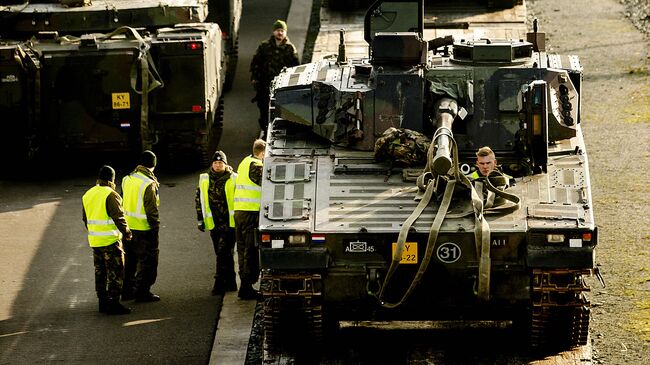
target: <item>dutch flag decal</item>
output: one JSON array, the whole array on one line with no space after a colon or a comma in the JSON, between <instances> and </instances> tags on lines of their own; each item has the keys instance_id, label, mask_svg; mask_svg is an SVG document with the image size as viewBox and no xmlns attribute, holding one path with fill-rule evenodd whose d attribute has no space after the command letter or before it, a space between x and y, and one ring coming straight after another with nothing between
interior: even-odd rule
<instances>
[{"instance_id":1,"label":"dutch flag decal","mask_svg":"<svg viewBox=\"0 0 650 365\"><path fill-rule=\"evenodd\" d=\"M313 234L311 238L312 243L319 244L319 243L321 244L325 243L325 235L319 234Z\"/></svg>"}]
</instances>

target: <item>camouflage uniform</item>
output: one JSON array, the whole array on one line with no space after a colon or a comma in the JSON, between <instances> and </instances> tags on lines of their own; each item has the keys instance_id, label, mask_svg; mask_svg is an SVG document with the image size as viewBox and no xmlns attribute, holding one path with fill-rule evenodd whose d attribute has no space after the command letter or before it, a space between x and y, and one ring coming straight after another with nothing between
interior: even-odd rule
<instances>
[{"instance_id":1,"label":"camouflage uniform","mask_svg":"<svg viewBox=\"0 0 650 365\"><path fill-rule=\"evenodd\" d=\"M133 293L134 288L136 294L141 293L148 293L155 282L157 278L157 269L159 258L159 228L160 224L158 204L159 184L153 172L148 168L139 164L133 172L139 172L155 181L145 189L143 203L147 217L147 221L151 227L149 231L132 230L133 237L131 242L125 248L125 280L123 292L128 296Z\"/></svg>"},{"instance_id":2,"label":"camouflage uniform","mask_svg":"<svg viewBox=\"0 0 650 365\"><path fill-rule=\"evenodd\" d=\"M235 211L236 233L237 249L239 268L239 273L242 289L246 289L257 281L260 271L259 254L256 245L255 232L259 224L259 211ZM252 182L261 186L263 167L251 163L249 170L249 177Z\"/></svg>"},{"instance_id":3,"label":"camouflage uniform","mask_svg":"<svg viewBox=\"0 0 650 365\"><path fill-rule=\"evenodd\" d=\"M258 47L250 65L251 79L256 81L256 97L251 101L256 101L260 112L259 124L262 131L266 132L269 117L268 113L270 89L270 85L273 78L279 74L284 67L290 67L298 65L299 61L296 49L287 36L277 45L273 35L267 40L262 42Z\"/></svg>"},{"instance_id":4,"label":"camouflage uniform","mask_svg":"<svg viewBox=\"0 0 650 365\"><path fill-rule=\"evenodd\" d=\"M215 281L213 291L215 293L237 289L236 284L233 253L235 245L235 229L229 226L229 208L227 204L225 189L225 184L234 172L230 166L226 166L226 171L218 173L211 168L208 169L209 180L208 195L208 202L214 221L215 227L210 231L210 235L216 256L216 262ZM195 200L196 204L197 220L201 222L204 220L201 208L200 194L200 188L197 187Z\"/></svg>"},{"instance_id":5,"label":"camouflage uniform","mask_svg":"<svg viewBox=\"0 0 650 365\"><path fill-rule=\"evenodd\" d=\"M421 133L407 129L401 128L399 129L391 127L384 132L380 138L378 138L375 144L375 160L380 161L387 160L402 166L411 166L423 164L427 161L427 152L431 143L428 137Z\"/></svg>"},{"instance_id":6,"label":"camouflage uniform","mask_svg":"<svg viewBox=\"0 0 650 365\"><path fill-rule=\"evenodd\" d=\"M115 301L119 300L122 288L124 277L124 253L121 240L117 240L114 244L102 247L92 247L95 272L95 287L97 295L101 303L105 301ZM124 215L124 211L122 207L122 200L117 192L112 192L106 199L106 211L122 234L128 238L129 234L129 230ZM98 180L96 185L114 187L113 184L103 180ZM82 220L87 227L87 216L85 211L82 207Z\"/></svg>"}]
</instances>

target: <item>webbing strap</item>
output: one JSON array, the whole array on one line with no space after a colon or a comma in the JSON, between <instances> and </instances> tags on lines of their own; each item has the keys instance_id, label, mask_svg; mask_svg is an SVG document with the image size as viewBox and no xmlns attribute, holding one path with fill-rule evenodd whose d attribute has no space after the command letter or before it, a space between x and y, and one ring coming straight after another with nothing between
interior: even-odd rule
<instances>
[{"instance_id":1,"label":"webbing strap","mask_svg":"<svg viewBox=\"0 0 650 365\"><path fill-rule=\"evenodd\" d=\"M520 198L515 195L499 189L494 186L489 179L485 179L487 189L495 194L495 196L511 202L513 204L507 205L499 205L495 207L492 207L484 212L485 214L496 213L508 213L516 211L520 208Z\"/></svg>"},{"instance_id":2,"label":"webbing strap","mask_svg":"<svg viewBox=\"0 0 650 365\"><path fill-rule=\"evenodd\" d=\"M383 297L384 289L386 288L399 264L403 254L405 242L409 231L412 225L418 218L429 203L433 195L434 188L432 183L429 183L423 197L414 211L410 215L404 223L399 233L396 247L391 264L381 287L378 297L381 303Z\"/></svg>"},{"instance_id":3,"label":"webbing strap","mask_svg":"<svg viewBox=\"0 0 650 365\"><path fill-rule=\"evenodd\" d=\"M416 274L408 289L397 303L381 303L384 308L394 308L400 305L408 298L419 283L422 277L426 271L434 250L440 228L443 222L451 201L456 181L451 179L447 184L443 198L437 213L431 226L427 242L427 245L424 257ZM433 185L432 181L429 185Z\"/></svg>"},{"instance_id":4,"label":"webbing strap","mask_svg":"<svg viewBox=\"0 0 650 365\"><path fill-rule=\"evenodd\" d=\"M150 150L152 147L152 140L149 132L150 130L148 120L149 109L148 96L149 89L147 86L149 83L148 57L140 57L141 83L142 87L141 96L141 115L140 126L142 150Z\"/></svg>"},{"instance_id":5,"label":"webbing strap","mask_svg":"<svg viewBox=\"0 0 650 365\"><path fill-rule=\"evenodd\" d=\"M486 300L489 299L490 287L490 274L491 270L490 249L490 230L489 225L485 219L484 212L483 196L478 191L482 191L482 182L478 181L473 185L465 175L460 178L470 186L472 205L475 218L475 234L476 256L479 260L478 293L479 298Z\"/></svg>"},{"instance_id":6,"label":"webbing strap","mask_svg":"<svg viewBox=\"0 0 650 365\"><path fill-rule=\"evenodd\" d=\"M402 226L399 233L395 251L390 266L377 297L381 305L386 308L394 308L400 305L408 298L419 283L430 262L441 226L445 218L459 218L473 213L475 218L475 232L476 256L479 262L478 290L477 294L480 299L488 300L490 295L491 260L490 253L490 227L484 215L488 213L505 213L517 210L520 205L520 199L516 195L507 193L494 187L489 179L485 179L487 191L486 204L483 200L483 182L477 181L475 186L464 174L460 173L458 158L458 151L456 141L450 136L452 148L452 157L453 161L452 176L447 175L450 179L446 185L443 198L430 229L426 250L422 261L414 278L409 287L397 303L387 303L383 301L384 292L389 283L401 260L407 236L413 224L417 220L431 200L434 190L434 177L428 163L423 175L418 178L418 187L425 192L417 207L409 216ZM455 188L457 182L467 187L471 193L471 207L461 212L448 214L449 205L454 194ZM495 199L502 198L513 203L509 205L504 205ZM442 181L440 175L437 180Z\"/></svg>"}]
</instances>

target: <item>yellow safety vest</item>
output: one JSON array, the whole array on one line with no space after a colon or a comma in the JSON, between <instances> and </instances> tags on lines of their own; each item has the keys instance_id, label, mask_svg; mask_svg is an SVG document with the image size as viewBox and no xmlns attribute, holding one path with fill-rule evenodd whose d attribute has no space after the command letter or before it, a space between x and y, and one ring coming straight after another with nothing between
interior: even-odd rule
<instances>
[{"instance_id":1,"label":"yellow safety vest","mask_svg":"<svg viewBox=\"0 0 650 365\"><path fill-rule=\"evenodd\" d=\"M129 228L133 230L144 231L150 230L151 228L147 220L147 217L143 202L145 189L155 181L139 172L136 172L124 177L122 181L123 201L125 212L125 217ZM159 205L159 197L155 197L157 198L156 204Z\"/></svg>"},{"instance_id":2,"label":"yellow safety vest","mask_svg":"<svg viewBox=\"0 0 650 365\"><path fill-rule=\"evenodd\" d=\"M209 204L209 197L208 193L209 187L209 175L206 173L201 174L199 179L200 199L202 214L205 227L209 230L214 229L215 225L213 216ZM237 176L237 173L232 173L225 185L224 189L225 189L227 205L229 213L229 227L235 227L234 216L234 202L235 184Z\"/></svg>"},{"instance_id":3,"label":"yellow safety vest","mask_svg":"<svg viewBox=\"0 0 650 365\"><path fill-rule=\"evenodd\" d=\"M121 239L122 235L112 219L108 214L106 207L106 200L113 190L113 189L107 186L102 186L96 185L87 191L82 197L82 201L87 220L88 238L89 245L92 247L102 247L110 245Z\"/></svg>"},{"instance_id":4,"label":"yellow safety vest","mask_svg":"<svg viewBox=\"0 0 650 365\"><path fill-rule=\"evenodd\" d=\"M470 180L475 180L483 176L481 174L480 176L477 170L475 170L475 171L471 173L468 177Z\"/></svg>"},{"instance_id":5,"label":"yellow safety vest","mask_svg":"<svg viewBox=\"0 0 650 365\"><path fill-rule=\"evenodd\" d=\"M258 159L248 155L240 164L237 171L236 187L234 197L234 211L259 211L261 204L261 186L257 185L250 179L249 174L251 163L262 167L262 162Z\"/></svg>"},{"instance_id":6,"label":"yellow safety vest","mask_svg":"<svg viewBox=\"0 0 650 365\"><path fill-rule=\"evenodd\" d=\"M483 176L479 174L478 170L476 170L469 175L468 176L469 180L473 181L483 177ZM506 182L506 187L509 187L510 183L509 183L512 178L511 176L501 172L502 171L496 170L494 170L498 172L505 178Z\"/></svg>"}]
</instances>

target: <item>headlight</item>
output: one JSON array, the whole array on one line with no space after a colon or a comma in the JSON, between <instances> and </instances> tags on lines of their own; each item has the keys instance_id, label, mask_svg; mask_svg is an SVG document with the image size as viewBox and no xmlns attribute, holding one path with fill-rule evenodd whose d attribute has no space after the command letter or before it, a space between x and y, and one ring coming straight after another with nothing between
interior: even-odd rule
<instances>
[{"instance_id":1,"label":"headlight","mask_svg":"<svg viewBox=\"0 0 650 365\"><path fill-rule=\"evenodd\" d=\"M564 234L547 234L547 242L550 243L564 243L565 239L565 238Z\"/></svg>"},{"instance_id":2,"label":"headlight","mask_svg":"<svg viewBox=\"0 0 650 365\"><path fill-rule=\"evenodd\" d=\"M291 245L305 245L307 242L307 236L304 234L293 234L288 236L288 244Z\"/></svg>"}]
</instances>

